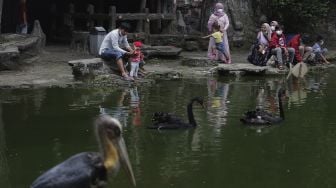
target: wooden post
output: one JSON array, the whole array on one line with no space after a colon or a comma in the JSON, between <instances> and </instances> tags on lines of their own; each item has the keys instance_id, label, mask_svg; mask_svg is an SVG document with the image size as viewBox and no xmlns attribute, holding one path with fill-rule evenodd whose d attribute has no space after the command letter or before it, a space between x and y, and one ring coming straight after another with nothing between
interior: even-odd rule
<instances>
[{"instance_id":1,"label":"wooden post","mask_svg":"<svg viewBox=\"0 0 336 188\"><path fill-rule=\"evenodd\" d=\"M145 43L148 43L149 42L150 30L150 21L148 17L149 11L149 9L147 8L145 8L146 18L144 25L145 37Z\"/></svg>"},{"instance_id":2,"label":"wooden post","mask_svg":"<svg viewBox=\"0 0 336 188\"><path fill-rule=\"evenodd\" d=\"M116 18L117 20L116 15L116 8L115 6L111 6L109 12L110 20L109 25L109 29L110 31L116 28Z\"/></svg>"},{"instance_id":3,"label":"wooden post","mask_svg":"<svg viewBox=\"0 0 336 188\"><path fill-rule=\"evenodd\" d=\"M75 17L74 18L75 11L75 7L73 3L70 3L69 6L69 25L71 32L73 32L75 28L75 19L74 21Z\"/></svg>"},{"instance_id":4,"label":"wooden post","mask_svg":"<svg viewBox=\"0 0 336 188\"><path fill-rule=\"evenodd\" d=\"M0 34L1 32L1 25L2 15L3 1L4 0L0 0Z\"/></svg>"},{"instance_id":5,"label":"wooden post","mask_svg":"<svg viewBox=\"0 0 336 188\"><path fill-rule=\"evenodd\" d=\"M174 14L172 15L175 15L173 20L170 20L168 23L167 29L167 33L173 34L171 33L176 33L176 27L177 29L176 24L177 26L176 22L177 18L176 17L176 10L177 4L176 6L176 1L174 1L170 8L172 9L168 10L170 12Z\"/></svg>"},{"instance_id":6,"label":"wooden post","mask_svg":"<svg viewBox=\"0 0 336 188\"><path fill-rule=\"evenodd\" d=\"M137 29L135 29L139 32L142 32L144 28L143 27L144 20L139 20L137 24ZM140 6L140 13L143 13L145 10L147 1L146 0L142 0Z\"/></svg>"},{"instance_id":7,"label":"wooden post","mask_svg":"<svg viewBox=\"0 0 336 188\"><path fill-rule=\"evenodd\" d=\"M104 5L103 0L99 0L97 9L97 13L104 13ZM99 26L103 26L104 21L102 19L98 19L97 21L97 25Z\"/></svg>"},{"instance_id":8,"label":"wooden post","mask_svg":"<svg viewBox=\"0 0 336 188\"><path fill-rule=\"evenodd\" d=\"M99 0L98 2L97 11L99 13L103 13L104 11L104 4L103 0Z\"/></svg>"},{"instance_id":9,"label":"wooden post","mask_svg":"<svg viewBox=\"0 0 336 188\"><path fill-rule=\"evenodd\" d=\"M88 17L87 24L87 28L89 31L93 28L95 24L94 23L93 15L94 13L94 5L90 4L89 3L87 9Z\"/></svg>"},{"instance_id":10,"label":"wooden post","mask_svg":"<svg viewBox=\"0 0 336 188\"><path fill-rule=\"evenodd\" d=\"M55 35L57 27L57 7L56 3L52 3L50 8L50 12L51 26L50 31L49 33L51 37L55 37Z\"/></svg>"},{"instance_id":11,"label":"wooden post","mask_svg":"<svg viewBox=\"0 0 336 188\"><path fill-rule=\"evenodd\" d=\"M161 0L158 0L157 3L157 12L158 14L162 14ZM158 26L157 24L159 32L161 32L162 28L162 21L160 18L157 22Z\"/></svg>"}]
</instances>

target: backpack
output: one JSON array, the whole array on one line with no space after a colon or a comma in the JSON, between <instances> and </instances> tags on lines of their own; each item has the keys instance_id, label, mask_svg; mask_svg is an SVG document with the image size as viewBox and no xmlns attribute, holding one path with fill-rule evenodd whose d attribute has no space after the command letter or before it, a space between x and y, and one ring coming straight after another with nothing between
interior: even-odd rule
<instances>
[{"instance_id":1,"label":"backpack","mask_svg":"<svg viewBox=\"0 0 336 188\"><path fill-rule=\"evenodd\" d=\"M259 43L256 43L252 45L251 52L247 59L250 63L255 65L258 66L266 66L266 64L270 54L270 52L269 48L266 48L262 54L259 50L259 47L260 49Z\"/></svg>"}]
</instances>

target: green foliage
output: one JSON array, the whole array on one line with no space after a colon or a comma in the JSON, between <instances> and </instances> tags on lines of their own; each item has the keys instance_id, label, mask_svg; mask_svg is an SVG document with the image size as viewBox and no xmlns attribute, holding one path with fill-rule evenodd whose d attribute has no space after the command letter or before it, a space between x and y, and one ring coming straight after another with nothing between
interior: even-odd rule
<instances>
[{"instance_id":1,"label":"green foliage","mask_svg":"<svg viewBox=\"0 0 336 188\"><path fill-rule=\"evenodd\" d=\"M297 31L295 32L302 31L308 31L316 27L316 25L324 21L327 16L330 9L330 4L336 4L327 0L267 0L265 1L259 1L260 6L266 15L270 18L275 20L279 20L285 26L286 30L292 32Z\"/></svg>"}]
</instances>

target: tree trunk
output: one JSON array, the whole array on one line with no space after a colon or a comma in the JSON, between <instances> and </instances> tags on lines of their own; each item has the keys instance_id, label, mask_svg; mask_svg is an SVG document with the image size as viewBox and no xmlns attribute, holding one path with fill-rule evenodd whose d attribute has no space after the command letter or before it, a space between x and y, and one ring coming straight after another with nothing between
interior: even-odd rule
<instances>
[{"instance_id":1,"label":"tree trunk","mask_svg":"<svg viewBox=\"0 0 336 188\"><path fill-rule=\"evenodd\" d=\"M1 24L2 22L1 23L2 19L2 12L3 4L3 0L0 0L0 34L1 32Z\"/></svg>"},{"instance_id":2,"label":"tree trunk","mask_svg":"<svg viewBox=\"0 0 336 188\"><path fill-rule=\"evenodd\" d=\"M207 33L208 29L207 28L207 23L210 15L211 15L210 13L214 4L215 4L214 0L206 0L208 1L204 1L202 2L201 19L200 18L201 32L203 33Z\"/></svg>"}]
</instances>

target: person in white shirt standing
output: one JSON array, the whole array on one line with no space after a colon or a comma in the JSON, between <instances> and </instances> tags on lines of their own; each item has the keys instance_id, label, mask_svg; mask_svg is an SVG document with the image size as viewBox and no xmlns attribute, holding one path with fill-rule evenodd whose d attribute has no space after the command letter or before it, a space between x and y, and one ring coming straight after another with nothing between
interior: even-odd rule
<instances>
[{"instance_id":1,"label":"person in white shirt standing","mask_svg":"<svg viewBox=\"0 0 336 188\"><path fill-rule=\"evenodd\" d=\"M119 28L113 30L106 35L100 47L99 54L103 59L108 60L114 59L116 62L121 73L121 76L127 80L132 80L133 78L128 75L127 70L125 70L123 63L123 59L122 59L124 55L132 55L134 52L132 48L130 46L127 39L127 34L130 29L131 28L129 24L125 22L124 22L120 24Z\"/></svg>"}]
</instances>

